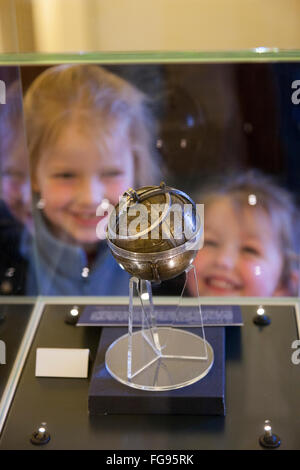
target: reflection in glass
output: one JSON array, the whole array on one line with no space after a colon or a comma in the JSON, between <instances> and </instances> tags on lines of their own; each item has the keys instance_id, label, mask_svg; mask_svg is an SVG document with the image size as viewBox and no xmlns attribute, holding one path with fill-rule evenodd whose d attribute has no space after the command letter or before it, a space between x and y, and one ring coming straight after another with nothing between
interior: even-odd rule
<instances>
[{"instance_id":1,"label":"reflection in glass","mask_svg":"<svg viewBox=\"0 0 300 470\"><path fill-rule=\"evenodd\" d=\"M24 102L27 134L32 170L32 185L34 197L34 216L37 229L35 243L39 289L44 295L128 295L128 276L113 259L105 240L99 240L98 234L104 232L97 229L99 223L103 224L107 219L105 208L116 205L120 196L130 187L149 184L156 180L160 172L151 150L153 123L147 108L145 95L124 80L96 65L66 65L49 68L37 77L27 91Z\"/></svg>"},{"instance_id":2,"label":"reflection in glass","mask_svg":"<svg viewBox=\"0 0 300 470\"><path fill-rule=\"evenodd\" d=\"M26 293L27 271L28 266L27 251L27 246L31 236L32 226L31 204L28 160L26 149L22 108L22 91L17 69L11 69L7 75L10 84L7 88L6 101L0 110L0 147L1 183L0 198L0 242L1 246L0 277L0 295L18 295Z\"/></svg>"},{"instance_id":3,"label":"reflection in glass","mask_svg":"<svg viewBox=\"0 0 300 470\"><path fill-rule=\"evenodd\" d=\"M299 243L295 231L299 218L297 209L290 193L277 185L269 178L257 171L249 171L218 180L218 184L202 190L197 197L204 205L205 217L204 248L199 251L194 262L197 270L199 291L201 296L259 296L263 297L280 296L294 296L298 294L299 265L297 258ZM249 193L255 196L255 204L249 204ZM195 286L192 282L190 287L191 294L195 295Z\"/></svg>"},{"instance_id":4,"label":"reflection in glass","mask_svg":"<svg viewBox=\"0 0 300 470\"><path fill-rule=\"evenodd\" d=\"M150 183L159 184L162 179L168 184L201 195L205 186L219 174L242 172L255 168L273 177L276 184L291 191L296 202L300 202L299 178L300 174L299 154L300 150L300 104L293 97L298 96L298 90L292 87L300 80L300 61L276 63L219 63L215 63L190 63L118 64L101 67L94 65L93 69L111 71L121 89L132 91L136 106L142 111L142 119L135 119L128 106L112 95L111 104L101 109L98 81L87 77L86 86L81 87L75 70L90 70L90 65L49 67L41 66L26 66L21 69L23 87L26 92L26 139L29 144L32 166L33 209L37 233L32 246L30 236L32 229L28 161L22 116L21 87L17 67L1 67L0 79L6 83L7 98L5 106L0 103L1 201L1 250L2 254L0 288L1 293L33 293L38 287L34 279L34 269L39 269L40 292L51 294L128 293L127 282L118 282L122 277L109 276L112 266L106 257L106 249L102 234L101 240L95 237L95 225L101 219L96 214L97 205L104 212L122 191L122 172L126 171L126 186L136 187ZM66 202L60 188L73 188L77 162L81 162L85 171L97 153L101 163L109 161L110 167L104 165L91 171L93 175L100 174L100 178L85 181L84 198L71 215L82 221L77 229L62 210L61 219L57 220L59 204ZM293 266L290 287L272 291L282 295L297 294L299 282L299 249L296 242L292 245L288 242L290 262ZM182 278L153 287L154 295L176 295L182 286ZM258 280L264 279L266 270L259 261L253 264L252 275ZM254 204L257 192L248 190L248 208L259 206L259 202ZM294 240L300 239L297 216L292 229ZM213 279L214 286L226 288L226 279ZM50 161L59 161L58 172L53 176ZM121 138L129 127L131 146ZM140 158L141 149L147 147L146 158ZM22 281L15 283L17 273L22 273ZM122 88L125 81L134 85ZM158 160L162 176L157 172ZM155 115L156 127L150 113ZM109 195L102 188L109 187ZM16 269L19 262L24 267Z\"/></svg>"}]
</instances>

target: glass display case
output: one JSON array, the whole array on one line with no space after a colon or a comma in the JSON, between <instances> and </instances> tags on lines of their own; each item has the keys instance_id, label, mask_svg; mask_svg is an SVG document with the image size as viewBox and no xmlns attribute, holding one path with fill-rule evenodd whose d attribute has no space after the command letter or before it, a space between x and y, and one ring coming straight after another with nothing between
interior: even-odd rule
<instances>
[{"instance_id":1,"label":"glass display case","mask_svg":"<svg viewBox=\"0 0 300 470\"><path fill-rule=\"evenodd\" d=\"M37 8L33 0L21 14L8 1L4 10L10 19L10 36L6 37L7 30L0 21L3 51L0 56L0 339L9 349L9 367L0 379L0 433L4 426L28 355L20 392L8 426L14 426L22 396L28 396L29 375L32 371L34 348L47 343L46 331L49 326L50 346L64 347L63 334L54 339L49 312L53 312L53 327L66 333L66 347L84 347L90 343L95 356L97 349L96 333L75 333L74 346L64 325L58 323L73 309L81 310L90 305L128 305L129 274L114 259L107 246L105 229L110 210L128 189L165 183L186 193L198 204L204 204L204 244L193 261L198 277L188 283L182 301L185 306L203 305L218 306L241 306L246 324L256 308L269 306L274 313L274 323L282 326L284 322L277 319L280 307L289 315L287 341L300 339L300 227L299 222L300 184L300 50L268 47L215 52L192 47L133 51L129 40L119 53L112 40L105 42L105 30L97 38L98 52L90 45L84 50L51 52L38 50L34 33L41 34L41 21L36 32L32 27ZM184 274L152 284L155 305L175 305L186 281ZM27 33L19 26L23 14L31 24ZM92 23L90 14L86 10L82 22L86 30ZM99 423L92 418L93 440L94 446ZM102 325L120 325L118 320L107 318ZM203 429L208 430L212 423L204 420ZM218 421L219 437L225 425ZM4 436L4 448L13 445ZM287 377L295 384L294 370ZM241 446L254 445L245 438ZM146 446L142 438L138 446ZM155 429L154 420L149 428ZM249 353L250 342L245 347Z\"/></svg>"},{"instance_id":2,"label":"glass display case","mask_svg":"<svg viewBox=\"0 0 300 470\"><path fill-rule=\"evenodd\" d=\"M248 232L234 241L233 229L240 216L231 213L230 207L222 207L223 218L231 221L228 236L236 247L239 242L247 256L246 274L252 268L254 280L245 281L243 272L223 276L222 267L213 268L212 279L203 278L200 296L299 296L299 218L297 214L299 199L298 135L299 131L299 66L296 53L260 50L228 54L182 53L99 54L29 55L1 55L1 205L2 209L1 236L2 252L0 288L3 295L127 295L127 276L106 256L100 228L108 202L115 204L119 196L130 186L143 186L163 181L190 194L198 204L204 202L213 189L219 193L248 189L253 214L257 190L266 214L260 221L258 216L248 220ZM144 146L144 151L133 155L135 167L127 154L124 162L114 161L114 148L110 142L107 163L103 160L101 168L94 168L83 192L91 198L83 202L70 193L79 190L79 179L87 178L80 168L72 173L62 159L77 150L78 157L71 164L71 168L93 152L94 138L91 129L96 126L101 145L101 110L84 109L78 98L83 80L101 79L100 75L111 77L106 71L120 79L119 86L128 85L144 99L141 119L145 119L134 145ZM77 110L90 118L85 137L82 125L79 137L68 122ZM55 124L58 133L70 133L60 146L53 140L39 150L39 145ZM176 279L157 288L158 295L173 295L181 281ZM58 158L41 163L40 156L49 148ZM255 287L255 277L260 281L269 275L271 286ZM273 254L281 266L272 267L269 259L264 263L264 256L271 256L275 264ZM222 227L212 227L212 232L222 230L225 239L227 232L222 221ZM272 245L273 253L266 254L264 244ZM195 264L201 273L202 252ZM54 87L55 73L63 83ZM247 233L252 230L257 232L256 241ZM74 90L70 90L67 80L74 80ZM90 143L86 155L84 149L85 139ZM100 71L98 78L91 77L95 70ZM263 231L266 236L264 241L259 234ZM113 282L108 272L119 282ZM124 145L116 140L115 146ZM61 151L62 145L70 147ZM191 286L190 295L195 291Z\"/></svg>"}]
</instances>

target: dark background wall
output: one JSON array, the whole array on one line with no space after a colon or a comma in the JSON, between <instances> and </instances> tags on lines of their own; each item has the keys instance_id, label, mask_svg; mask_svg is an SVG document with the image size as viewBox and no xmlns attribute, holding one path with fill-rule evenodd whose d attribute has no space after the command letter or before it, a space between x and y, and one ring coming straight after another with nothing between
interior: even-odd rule
<instances>
[{"instance_id":1,"label":"dark background wall","mask_svg":"<svg viewBox=\"0 0 300 470\"><path fill-rule=\"evenodd\" d=\"M293 104L291 99L293 79L300 79L300 63L264 63L216 64L201 64L135 65L115 65L107 68L129 80L149 95L152 109L159 122L157 138L154 144L162 156L170 183L179 185L186 190L199 186L214 174L254 167L274 176L282 184L292 190L300 200L299 178L300 174L300 107ZM21 74L24 92L36 76L48 67L32 66L21 67Z\"/></svg>"}]
</instances>

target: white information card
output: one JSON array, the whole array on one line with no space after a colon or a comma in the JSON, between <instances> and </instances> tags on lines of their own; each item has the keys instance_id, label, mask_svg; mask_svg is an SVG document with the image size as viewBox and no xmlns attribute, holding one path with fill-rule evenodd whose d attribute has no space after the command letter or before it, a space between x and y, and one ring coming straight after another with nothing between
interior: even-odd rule
<instances>
[{"instance_id":1,"label":"white information card","mask_svg":"<svg viewBox=\"0 0 300 470\"><path fill-rule=\"evenodd\" d=\"M89 349L76 349L54 348L37 348L36 353L36 364L35 375L38 377L54 377L77 378L87 378L88 374L88 369Z\"/></svg>"}]
</instances>

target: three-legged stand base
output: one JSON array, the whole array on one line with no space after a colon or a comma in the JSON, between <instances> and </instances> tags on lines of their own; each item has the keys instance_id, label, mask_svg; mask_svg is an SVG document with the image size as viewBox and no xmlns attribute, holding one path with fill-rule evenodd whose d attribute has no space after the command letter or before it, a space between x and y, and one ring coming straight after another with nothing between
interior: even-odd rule
<instances>
[{"instance_id":1,"label":"three-legged stand base","mask_svg":"<svg viewBox=\"0 0 300 470\"><path fill-rule=\"evenodd\" d=\"M132 277L129 284L129 311L128 334L117 339L107 350L105 360L106 368L113 378L124 384L134 388L152 391L161 391L181 388L191 384L203 378L210 370L214 361L214 354L212 348L205 338L200 302L198 295L199 309L199 317L201 328L201 336L190 332L172 327L157 327L155 311L152 299L151 283ZM134 293L142 311L141 330L134 332L133 325L134 310L136 306L134 299ZM174 310L173 325L176 321L176 317L181 304L182 297L186 286L185 282L178 304ZM194 266L190 266L186 271L186 280L188 275L192 273L197 286L197 278Z\"/></svg>"},{"instance_id":2,"label":"three-legged stand base","mask_svg":"<svg viewBox=\"0 0 300 470\"><path fill-rule=\"evenodd\" d=\"M129 379L127 372L128 341L129 335L127 334L117 339L108 349L106 355L106 367L109 372L115 379L124 384L137 389L161 391L181 388L191 384L201 379L208 373L212 366L214 361L214 357L213 350L207 341L206 344L208 358L205 360L200 360L196 357L204 347L204 339L192 333L179 329L159 327L157 330L161 344L167 344L160 355L154 353L151 346L147 344L141 330L132 334L133 350L141 352L135 359L135 365L137 372Z\"/></svg>"}]
</instances>

